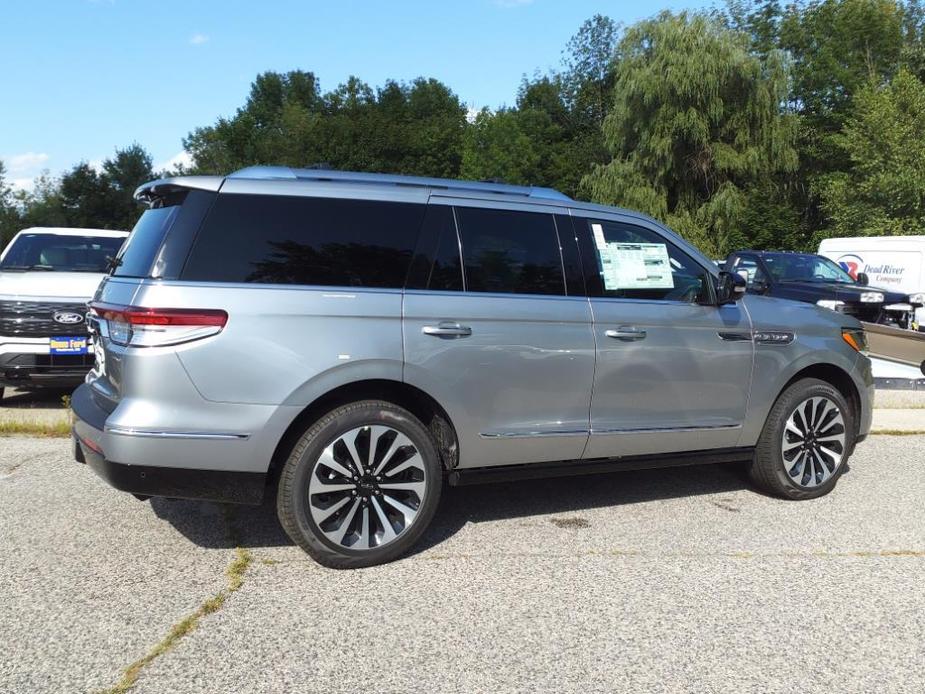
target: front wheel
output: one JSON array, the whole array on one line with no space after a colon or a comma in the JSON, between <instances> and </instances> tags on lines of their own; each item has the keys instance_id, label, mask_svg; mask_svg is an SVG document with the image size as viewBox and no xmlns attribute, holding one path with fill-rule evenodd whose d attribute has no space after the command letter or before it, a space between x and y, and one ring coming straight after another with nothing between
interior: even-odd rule
<instances>
[{"instance_id":1,"label":"front wheel","mask_svg":"<svg viewBox=\"0 0 925 694\"><path fill-rule=\"evenodd\" d=\"M849 454L853 447L855 431L852 411L842 393L828 383L817 379L803 379L793 384L782 393L770 412L757 446L754 459L750 467L750 476L755 483L768 492L790 499L807 499L822 496L832 490L845 468Z\"/></svg>"},{"instance_id":2,"label":"front wheel","mask_svg":"<svg viewBox=\"0 0 925 694\"><path fill-rule=\"evenodd\" d=\"M406 552L419 538L430 522L438 504L442 486L442 466L430 434L420 421L405 409L384 401L362 401L338 407L309 427L296 444L281 473L277 504L279 518L288 535L319 563L330 568L359 568L388 562Z\"/></svg>"}]
</instances>

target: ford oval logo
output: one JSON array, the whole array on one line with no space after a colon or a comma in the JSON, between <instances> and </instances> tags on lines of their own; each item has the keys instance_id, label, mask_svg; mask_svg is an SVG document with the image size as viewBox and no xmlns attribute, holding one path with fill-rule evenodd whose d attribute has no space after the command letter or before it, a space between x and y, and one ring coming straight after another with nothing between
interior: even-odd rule
<instances>
[{"instance_id":1,"label":"ford oval logo","mask_svg":"<svg viewBox=\"0 0 925 694\"><path fill-rule=\"evenodd\" d=\"M82 323L84 320L84 316L79 313L67 311L58 311L53 314L53 320L58 323L68 325L72 325Z\"/></svg>"}]
</instances>

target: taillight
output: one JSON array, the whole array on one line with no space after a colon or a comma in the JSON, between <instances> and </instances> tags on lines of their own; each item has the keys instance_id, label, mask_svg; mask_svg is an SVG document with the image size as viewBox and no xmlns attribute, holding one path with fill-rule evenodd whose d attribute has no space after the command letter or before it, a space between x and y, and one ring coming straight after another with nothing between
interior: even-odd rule
<instances>
[{"instance_id":1,"label":"taillight","mask_svg":"<svg viewBox=\"0 0 925 694\"><path fill-rule=\"evenodd\" d=\"M215 335L222 331L228 320L228 314L224 310L212 309L165 309L117 305L102 303L91 303L90 307L93 314L105 323L106 331L111 341L122 346L152 347L174 345L192 341Z\"/></svg>"}]
</instances>

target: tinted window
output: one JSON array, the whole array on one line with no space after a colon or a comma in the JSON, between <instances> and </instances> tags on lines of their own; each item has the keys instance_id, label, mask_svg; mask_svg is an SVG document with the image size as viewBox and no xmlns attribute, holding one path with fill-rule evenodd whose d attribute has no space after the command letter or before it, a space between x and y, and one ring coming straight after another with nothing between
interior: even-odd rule
<instances>
[{"instance_id":1,"label":"tinted window","mask_svg":"<svg viewBox=\"0 0 925 694\"><path fill-rule=\"evenodd\" d=\"M634 299L699 302L708 301L708 273L704 268L657 233L639 226L608 221L586 220L578 223L582 225L581 249L589 291L592 296Z\"/></svg>"},{"instance_id":2,"label":"tinted window","mask_svg":"<svg viewBox=\"0 0 925 694\"><path fill-rule=\"evenodd\" d=\"M764 261L769 271L777 280L786 281L834 282L850 284L855 284L854 279L836 263L821 256L795 254L791 255L764 255Z\"/></svg>"},{"instance_id":3,"label":"tinted window","mask_svg":"<svg viewBox=\"0 0 925 694\"><path fill-rule=\"evenodd\" d=\"M180 268L188 255L191 242L216 194L212 192L196 190L180 190L156 199L151 208L145 211L136 224L119 257L119 263L112 273L116 276L131 277L154 277L168 279L177 279Z\"/></svg>"},{"instance_id":4,"label":"tinted window","mask_svg":"<svg viewBox=\"0 0 925 694\"><path fill-rule=\"evenodd\" d=\"M452 207L437 205L429 205L425 215L417 251L406 286L410 289L428 289L448 291L463 291L463 284L459 245Z\"/></svg>"},{"instance_id":5,"label":"tinted window","mask_svg":"<svg viewBox=\"0 0 925 694\"><path fill-rule=\"evenodd\" d=\"M183 279L202 281L394 288L403 286L425 209L423 205L387 202L320 198L220 194L199 233L182 275Z\"/></svg>"},{"instance_id":6,"label":"tinted window","mask_svg":"<svg viewBox=\"0 0 925 694\"><path fill-rule=\"evenodd\" d=\"M48 233L27 233L18 236L16 240L7 251L0 265L0 269L8 271L50 271L104 273L108 270L109 259L116 256L124 241L123 237L104 237L63 235Z\"/></svg>"},{"instance_id":7,"label":"tinted window","mask_svg":"<svg viewBox=\"0 0 925 694\"><path fill-rule=\"evenodd\" d=\"M561 251L567 286L567 294L575 296L585 296L585 288L580 256L572 219L566 215L556 215L555 219Z\"/></svg>"},{"instance_id":8,"label":"tinted window","mask_svg":"<svg viewBox=\"0 0 925 694\"><path fill-rule=\"evenodd\" d=\"M169 229L178 216L181 208L178 204L173 206L148 209L141 216L132 231L119 257L120 262L113 272L114 276L137 277L145 277L149 276L154 260Z\"/></svg>"},{"instance_id":9,"label":"tinted window","mask_svg":"<svg viewBox=\"0 0 925 694\"><path fill-rule=\"evenodd\" d=\"M565 291L559 245L553 217L547 214L460 207L456 211L464 259L467 291L484 292L563 295Z\"/></svg>"}]
</instances>

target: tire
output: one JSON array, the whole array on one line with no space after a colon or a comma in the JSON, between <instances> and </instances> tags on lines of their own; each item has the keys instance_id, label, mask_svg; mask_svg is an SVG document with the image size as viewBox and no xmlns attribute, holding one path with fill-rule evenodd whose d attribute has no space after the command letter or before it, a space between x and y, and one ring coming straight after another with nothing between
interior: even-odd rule
<instances>
[{"instance_id":1,"label":"tire","mask_svg":"<svg viewBox=\"0 0 925 694\"><path fill-rule=\"evenodd\" d=\"M757 445L755 455L749 469L751 479L758 487L774 495L793 500L817 498L830 492L847 466L848 459L854 447L855 430L853 412L842 393L828 383L817 379L807 378L792 384L778 398L770 412Z\"/></svg>"},{"instance_id":2,"label":"tire","mask_svg":"<svg viewBox=\"0 0 925 694\"><path fill-rule=\"evenodd\" d=\"M438 505L443 483L443 470L437 450L429 432L417 418L405 409L389 402L366 400L338 407L308 427L295 445L281 472L277 496L277 510L280 522L290 538L321 565L336 569L362 568L388 562L401 556L413 546L430 523ZM369 459L370 443L374 437L373 460Z\"/></svg>"}]
</instances>

